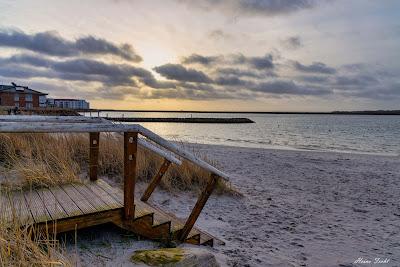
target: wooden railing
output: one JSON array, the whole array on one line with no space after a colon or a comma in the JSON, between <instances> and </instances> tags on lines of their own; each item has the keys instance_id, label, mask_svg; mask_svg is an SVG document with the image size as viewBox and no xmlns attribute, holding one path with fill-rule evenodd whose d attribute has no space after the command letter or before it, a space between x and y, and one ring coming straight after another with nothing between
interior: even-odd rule
<instances>
[{"instance_id":1,"label":"wooden railing","mask_svg":"<svg viewBox=\"0 0 400 267\"><path fill-rule=\"evenodd\" d=\"M97 169L100 138L100 132L112 132L123 133L124 138L124 213L125 219L134 219L134 202L135 186L137 174L137 149L139 145L163 157L164 161L157 174L153 177L141 198L142 201L147 201L167 170L171 163L180 165L182 162L175 155L185 159L209 172L210 176L205 188L201 194L189 216L186 221L184 226L178 234L178 239L184 242L194 225L219 179L228 180L228 176L224 173L208 163L196 157L196 156L159 136L153 132L137 124L116 124L106 123L100 118L77 117L63 116L65 117L51 116L0 116L0 132L5 133L79 133L88 132L90 144L89 175L91 181L97 180ZM139 138L139 134L146 138L146 139ZM152 142L160 146L156 146L151 143ZM146 141L147 138L151 142Z\"/></svg>"}]
</instances>

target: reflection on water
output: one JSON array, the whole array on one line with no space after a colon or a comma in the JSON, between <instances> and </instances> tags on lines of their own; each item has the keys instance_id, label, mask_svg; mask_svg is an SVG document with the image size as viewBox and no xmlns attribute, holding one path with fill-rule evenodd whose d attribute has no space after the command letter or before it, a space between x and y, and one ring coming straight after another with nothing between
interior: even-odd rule
<instances>
[{"instance_id":1,"label":"reflection on water","mask_svg":"<svg viewBox=\"0 0 400 267\"><path fill-rule=\"evenodd\" d=\"M259 114L236 114L186 113L136 113L104 112L100 116L119 117L224 117L248 117L257 123L251 124L196 124L174 123L140 123L146 127L169 140L188 142L266 148L289 148L313 150L321 150L376 153L393 154L400 154L400 116L321 115L289 115Z\"/></svg>"}]
</instances>

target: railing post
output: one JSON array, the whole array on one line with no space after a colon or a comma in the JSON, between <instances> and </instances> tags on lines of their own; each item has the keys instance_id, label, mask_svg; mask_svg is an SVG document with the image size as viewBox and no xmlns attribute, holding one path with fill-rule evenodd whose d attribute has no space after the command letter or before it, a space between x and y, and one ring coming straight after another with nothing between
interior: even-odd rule
<instances>
[{"instance_id":1,"label":"railing post","mask_svg":"<svg viewBox=\"0 0 400 267\"><path fill-rule=\"evenodd\" d=\"M154 190L161 180L163 176L168 169L171 163L169 160L165 159L161 167L158 172L153 178L149 184L142 197L141 198L142 201L147 201L153 192Z\"/></svg>"},{"instance_id":2,"label":"railing post","mask_svg":"<svg viewBox=\"0 0 400 267\"><path fill-rule=\"evenodd\" d=\"M91 132L89 133L90 139L90 143L89 148L90 146L89 157L89 176L91 181L96 181L97 179L98 160L99 150L99 145L100 133L98 132Z\"/></svg>"},{"instance_id":3,"label":"railing post","mask_svg":"<svg viewBox=\"0 0 400 267\"><path fill-rule=\"evenodd\" d=\"M125 132L124 135L124 213L125 219L134 219L134 200L135 182L137 174L137 144L138 136L137 132Z\"/></svg>"},{"instance_id":4,"label":"railing post","mask_svg":"<svg viewBox=\"0 0 400 267\"><path fill-rule=\"evenodd\" d=\"M206 203L209 197L212 193L219 177L215 174L211 173L210 177L205 189L204 190L201 194L195 205L184 226L180 232L178 238L178 239L183 242L187 237L192 229L194 225Z\"/></svg>"}]
</instances>

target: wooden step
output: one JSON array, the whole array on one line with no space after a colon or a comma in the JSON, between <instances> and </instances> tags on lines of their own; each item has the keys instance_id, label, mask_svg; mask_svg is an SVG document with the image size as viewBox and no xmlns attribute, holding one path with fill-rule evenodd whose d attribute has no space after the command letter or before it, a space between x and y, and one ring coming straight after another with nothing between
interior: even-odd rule
<instances>
[{"instance_id":1,"label":"wooden step","mask_svg":"<svg viewBox=\"0 0 400 267\"><path fill-rule=\"evenodd\" d=\"M111 186L103 180L99 180L81 184L69 184L40 189L12 192L8 194L0 194L0 214L1 218L11 224L16 223L23 225L34 224L58 233L110 222L144 237L154 240L166 242L176 241L179 231L183 228L185 221L165 211L153 204L135 199L135 207L134 218L128 221L123 218L123 192L120 188ZM213 236L194 227L185 241L192 244L213 245Z\"/></svg>"}]
</instances>

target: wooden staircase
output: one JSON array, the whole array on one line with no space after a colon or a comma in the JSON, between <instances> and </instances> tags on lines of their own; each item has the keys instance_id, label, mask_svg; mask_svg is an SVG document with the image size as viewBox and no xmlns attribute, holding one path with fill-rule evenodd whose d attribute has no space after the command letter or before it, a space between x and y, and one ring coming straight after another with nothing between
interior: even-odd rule
<instances>
[{"instance_id":1,"label":"wooden staircase","mask_svg":"<svg viewBox=\"0 0 400 267\"><path fill-rule=\"evenodd\" d=\"M106 223L113 223L125 229L150 239L166 242L176 241L202 245L214 245L214 237L196 228L195 223L213 190L220 179L229 180L227 175L209 164L138 124L116 125L100 118L74 117L66 116L62 117L52 116L0 116L0 133L89 133L89 172L90 182L85 184L71 184L21 192L15 192L7 197L0 195L0 215L12 223L16 219L24 225L35 225L40 229L45 228L46 231L58 233ZM183 221L148 202L151 195L172 163L178 165L182 164L182 158L211 173L206 185L187 219ZM124 158L124 183L123 190L111 186L97 176L100 135L102 131L123 134ZM161 156L164 160L157 174L153 178L139 200L135 194L135 186L137 175L137 151L139 145Z\"/></svg>"}]
</instances>

